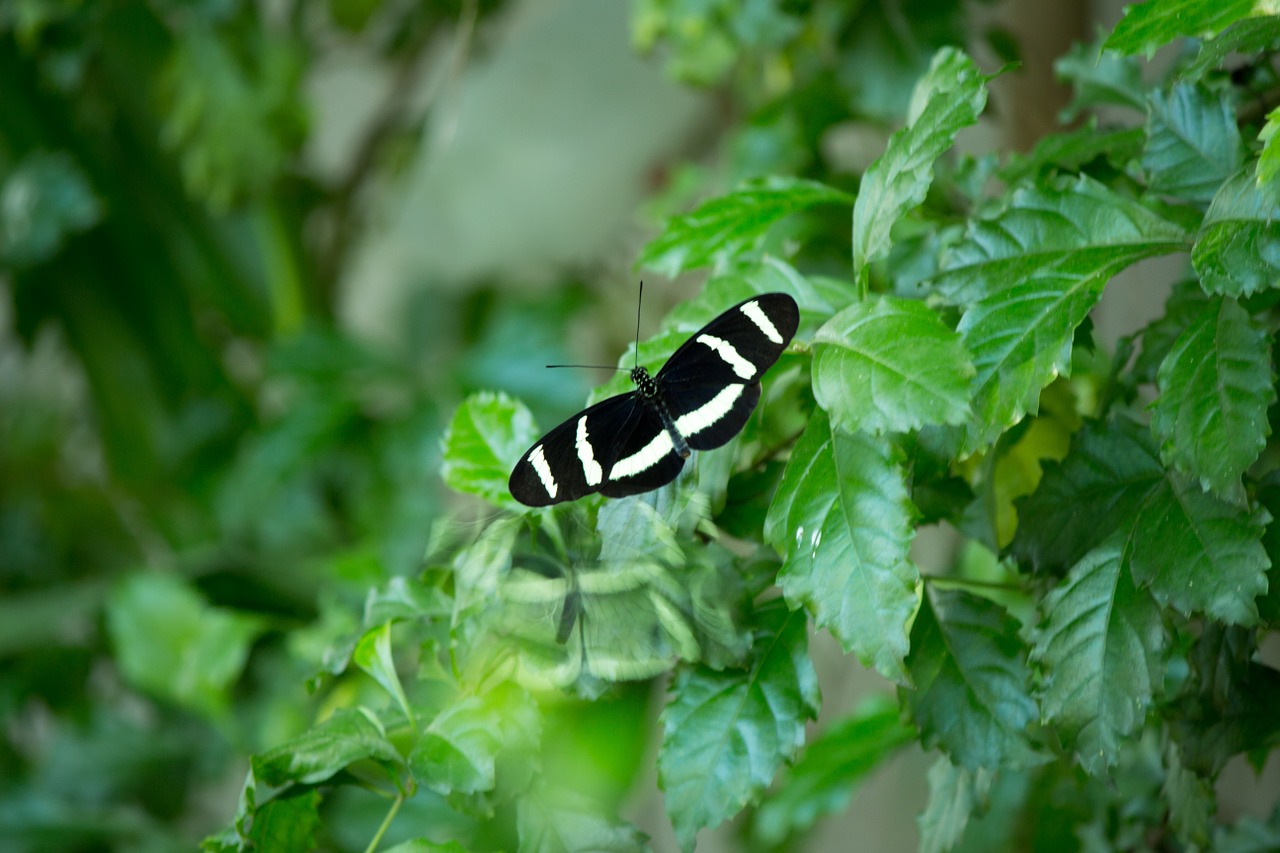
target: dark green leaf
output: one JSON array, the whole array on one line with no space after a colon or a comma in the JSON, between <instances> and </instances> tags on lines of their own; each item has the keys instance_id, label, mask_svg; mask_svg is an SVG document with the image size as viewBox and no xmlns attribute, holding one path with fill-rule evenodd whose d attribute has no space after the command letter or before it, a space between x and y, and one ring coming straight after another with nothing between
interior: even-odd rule
<instances>
[{"instance_id":1,"label":"dark green leaf","mask_svg":"<svg viewBox=\"0 0 1280 853\"><path fill-rule=\"evenodd\" d=\"M814 357L813 376L814 396L836 425L848 431L907 432L927 424L960 423L967 415L969 382L975 371L955 332L945 326L934 311L922 302L878 295L845 308L817 331L812 346Z\"/></svg>"},{"instance_id":2,"label":"dark green leaf","mask_svg":"<svg viewBox=\"0 0 1280 853\"><path fill-rule=\"evenodd\" d=\"M1028 154L1013 153L999 171L1000 178L1010 185L1017 185L1049 172L1077 172L1099 158L1103 158L1115 168L1120 168L1139 155L1145 138L1143 128L1103 129L1098 127L1096 117L1091 116L1088 122L1079 128L1048 135L1040 139Z\"/></svg>"},{"instance_id":3,"label":"dark green leaf","mask_svg":"<svg viewBox=\"0 0 1280 853\"><path fill-rule=\"evenodd\" d=\"M402 763L399 753L388 740L381 724L372 713L364 709L342 709L324 722L308 730L298 737L256 756L253 761L253 773L260 783L273 786L283 786L290 783L311 784L322 782L354 763L369 759L391 766L398 766Z\"/></svg>"},{"instance_id":4,"label":"dark green leaf","mask_svg":"<svg viewBox=\"0 0 1280 853\"><path fill-rule=\"evenodd\" d=\"M1183 765L1176 746L1171 744L1166 750L1167 772L1163 792L1169 807L1169 822L1179 840L1191 849L1202 848L1209 843L1209 835L1217 805L1212 780L1201 777Z\"/></svg>"},{"instance_id":5,"label":"dark green leaf","mask_svg":"<svg viewBox=\"0 0 1280 853\"><path fill-rule=\"evenodd\" d=\"M522 797L518 802L517 827L520 853L637 853L648 849L645 835L631 825L607 814L602 807L583 797L564 792L550 794L540 793Z\"/></svg>"},{"instance_id":6,"label":"dark green leaf","mask_svg":"<svg viewBox=\"0 0 1280 853\"><path fill-rule=\"evenodd\" d=\"M1069 83L1075 91L1071 104L1063 112L1062 120L1068 123L1083 111L1105 106L1120 106L1143 112L1146 108L1146 88L1142 80L1142 71L1137 61L1102 49L1098 44L1091 45L1077 42L1067 53L1054 62L1055 73L1059 80Z\"/></svg>"},{"instance_id":7,"label":"dark green leaf","mask_svg":"<svg viewBox=\"0 0 1280 853\"><path fill-rule=\"evenodd\" d=\"M1280 107L1268 113L1266 123L1258 135L1259 141L1264 143L1257 166L1257 185L1259 190L1275 201L1280 193L1276 190L1277 178L1280 174L1280 114Z\"/></svg>"},{"instance_id":8,"label":"dark green leaf","mask_svg":"<svg viewBox=\"0 0 1280 853\"><path fill-rule=\"evenodd\" d=\"M483 392L469 397L457 408L443 439L442 477L449 486L458 491L478 496L500 506L520 507L510 494L507 484L513 467L523 453L539 437L529 411L523 404L500 393Z\"/></svg>"},{"instance_id":9,"label":"dark green leaf","mask_svg":"<svg viewBox=\"0 0 1280 853\"><path fill-rule=\"evenodd\" d=\"M928 587L911 631L911 650L906 663L915 688L899 688L899 696L920 728L924 746L941 748L954 762L970 770L1024 765L1037 761L1026 730L1037 718L1037 710L1029 692L1029 674L1016 623L995 602L963 592Z\"/></svg>"},{"instance_id":10,"label":"dark green leaf","mask_svg":"<svg viewBox=\"0 0 1280 853\"><path fill-rule=\"evenodd\" d=\"M890 229L905 214L923 201L933 178L934 162L952 145L959 130L975 123L986 104L986 80L969 57L955 48L944 48L935 55L928 71L914 89L906 125L891 137L884 153L865 171L854 207L852 237L855 280L866 282L870 264L887 256L892 245Z\"/></svg>"},{"instance_id":11,"label":"dark green leaf","mask_svg":"<svg viewBox=\"0 0 1280 853\"><path fill-rule=\"evenodd\" d=\"M254 813L248 839L256 846L250 849L277 851L281 853L305 853L315 849L315 836L321 825L319 810L321 798L318 791L310 790L291 796L275 798L262 805Z\"/></svg>"},{"instance_id":12,"label":"dark green leaf","mask_svg":"<svg viewBox=\"0 0 1280 853\"><path fill-rule=\"evenodd\" d=\"M495 768L500 753L528 756L537 748L541 734L541 718L536 704L524 690L509 686L500 686L484 694L461 696L441 710L427 726L409 757L409 767L419 784L440 794L462 793L467 794L492 790L496 782Z\"/></svg>"},{"instance_id":13,"label":"dark green leaf","mask_svg":"<svg viewBox=\"0 0 1280 853\"><path fill-rule=\"evenodd\" d=\"M1160 441L1162 457L1179 470L1199 479L1204 486L1233 503L1243 504L1246 496L1240 478L1261 452L1271 431L1266 412L1276 399L1271 368L1270 338L1232 298L1215 298L1203 306L1161 364L1157 378L1160 395L1152 405L1152 431Z\"/></svg>"},{"instance_id":14,"label":"dark green leaf","mask_svg":"<svg viewBox=\"0 0 1280 853\"><path fill-rule=\"evenodd\" d=\"M756 813L752 827L754 837L769 847L776 847L810 827L823 815L836 813L846 808L858 784L914 738L915 732L901 722L898 705L890 696L873 694L859 704L853 714L834 724L808 744L779 787L767 797Z\"/></svg>"},{"instance_id":15,"label":"dark green leaf","mask_svg":"<svg viewBox=\"0 0 1280 853\"><path fill-rule=\"evenodd\" d=\"M1037 631L1032 655L1044 669L1043 719L1054 724L1067 745L1075 748L1085 769L1097 776L1117 763L1120 748L1141 726L1163 677L1164 631L1160 613L1148 592L1136 589L1123 562L1122 541L1114 536L1082 559L1041 604L1043 624Z\"/></svg>"},{"instance_id":16,"label":"dark green leaf","mask_svg":"<svg viewBox=\"0 0 1280 853\"><path fill-rule=\"evenodd\" d=\"M1155 50L1184 36L1203 37L1214 35L1238 20L1257 13L1255 0L1217 0L1207 3L1202 0L1149 0L1126 7L1125 14L1105 42L1105 48L1129 55L1144 53L1149 57Z\"/></svg>"},{"instance_id":17,"label":"dark green leaf","mask_svg":"<svg viewBox=\"0 0 1280 853\"><path fill-rule=\"evenodd\" d=\"M1239 298L1276 285L1280 280L1280 199L1259 189L1253 169L1247 167L1222 186L1212 201L1192 251L1192 261L1206 292Z\"/></svg>"},{"instance_id":18,"label":"dark green leaf","mask_svg":"<svg viewBox=\"0 0 1280 853\"><path fill-rule=\"evenodd\" d=\"M1265 822L1253 816L1242 816L1233 826L1218 826L1214 832L1213 849L1221 853L1269 853L1280 848L1280 805L1276 805Z\"/></svg>"},{"instance_id":19,"label":"dark green leaf","mask_svg":"<svg viewBox=\"0 0 1280 853\"><path fill-rule=\"evenodd\" d=\"M1018 527L1010 549L1021 559L1029 561L1037 571L1065 572L1135 515L1143 502L1164 474L1147 428L1128 419L1120 418L1103 423L1089 421L1075 438L1068 454L1061 462L1047 463L1037 491L1017 503Z\"/></svg>"},{"instance_id":20,"label":"dark green leaf","mask_svg":"<svg viewBox=\"0 0 1280 853\"><path fill-rule=\"evenodd\" d=\"M1151 190L1197 202L1209 202L1225 180L1239 168L1243 152L1233 104L1225 93L1215 94L1199 86L1181 83L1169 91L1156 90L1151 93L1146 144L1141 161Z\"/></svg>"},{"instance_id":21,"label":"dark green leaf","mask_svg":"<svg viewBox=\"0 0 1280 853\"><path fill-rule=\"evenodd\" d=\"M638 260L638 264L672 278L684 271L711 264L735 259L752 248L772 224L790 214L821 204L852 204L853 198L846 193L812 181L778 176L750 180L729 194L705 202L692 212L669 220L662 234L647 245Z\"/></svg>"},{"instance_id":22,"label":"dark green leaf","mask_svg":"<svg viewBox=\"0 0 1280 853\"><path fill-rule=\"evenodd\" d=\"M917 573L907 556L913 535L913 510L905 485L900 453L885 439L835 429L823 412L817 411L793 451L765 523L766 538L786 557L778 581L790 603L810 608L817 625L830 629L847 651L855 651L861 659L898 684L907 683L903 660L908 648L907 623L915 609Z\"/></svg>"},{"instance_id":23,"label":"dark green leaf","mask_svg":"<svg viewBox=\"0 0 1280 853\"><path fill-rule=\"evenodd\" d=\"M117 663L127 680L156 695L207 715L218 716L226 710L231 688L243 670L250 645L266 626L257 618L238 612L209 606L196 591L175 575L144 571L126 578L108 599L106 616Z\"/></svg>"},{"instance_id":24,"label":"dark green leaf","mask_svg":"<svg viewBox=\"0 0 1280 853\"><path fill-rule=\"evenodd\" d=\"M1199 52L1194 60L1181 70L1180 75L1185 80L1199 80L1208 73L1222 67L1227 58L1234 54L1252 54L1273 50L1280 45L1280 17L1273 15L1239 19L1216 36L1201 43Z\"/></svg>"},{"instance_id":25,"label":"dark green leaf","mask_svg":"<svg viewBox=\"0 0 1280 853\"><path fill-rule=\"evenodd\" d=\"M1205 493L1198 486L1177 477L1163 478L1146 497L1134 520L1125 551L1131 573L1138 586L1148 586L1156 600L1185 614L1202 612L1230 624L1253 625L1259 621L1255 598L1266 590L1269 561L1260 540L1269 516L1263 508L1248 512Z\"/></svg>"},{"instance_id":26,"label":"dark green leaf","mask_svg":"<svg viewBox=\"0 0 1280 853\"><path fill-rule=\"evenodd\" d=\"M956 766L944 755L937 759L928 772L929 797L927 806L917 819L921 839L919 849L923 853L945 853L953 848L962 838L972 816L984 812L993 777L991 771L980 769L972 771Z\"/></svg>"},{"instance_id":27,"label":"dark green leaf","mask_svg":"<svg viewBox=\"0 0 1280 853\"><path fill-rule=\"evenodd\" d=\"M1026 188L1015 193L1008 208L991 219L973 222L964 242L954 248L936 282L943 294L968 305L958 327L967 350L972 354L977 373L973 381L973 418L966 427L962 453L986 448L1002 431L1036 408L1041 388L1069 369L1074 332L1097 301L1108 278L1138 260L1185 249L1185 235L1180 227L1163 219L1138 202L1119 195L1093 180L1083 176L1046 187Z\"/></svg>"},{"instance_id":28,"label":"dark green leaf","mask_svg":"<svg viewBox=\"0 0 1280 853\"><path fill-rule=\"evenodd\" d=\"M46 261L57 253L70 235L89 229L102 217L101 207L78 165L65 153L39 153L26 156L9 174L0 188L0 259L15 266L26 266Z\"/></svg>"},{"instance_id":29,"label":"dark green leaf","mask_svg":"<svg viewBox=\"0 0 1280 853\"><path fill-rule=\"evenodd\" d=\"M660 785L665 792L666 807L682 849L692 850L698 830L720 824L757 798L769 784L783 762L792 759L804 741L804 722L816 714L819 702L817 681L807 653L806 619L777 607L759 613L763 625L754 642L754 660L748 669L716 672L700 666L681 669L672 688L672 697L662 715L664 736L658 763Z\"/></svg>"},{"instance_id":30,"label":"dark green leaf","mask_svg":"<svg viewBox=\"0 0 1280 853\"><path fill-rule=\"evenodd\" d=\"M1209 300L1197 280L1193 278L1175 283L1165 304L1164 314L1148 325L1141 333L1142 347L1133 367L1136 380L1154 385L1159 367L1172 349L1176 341L1208 305Z\"/></svg>"}]
</instances>

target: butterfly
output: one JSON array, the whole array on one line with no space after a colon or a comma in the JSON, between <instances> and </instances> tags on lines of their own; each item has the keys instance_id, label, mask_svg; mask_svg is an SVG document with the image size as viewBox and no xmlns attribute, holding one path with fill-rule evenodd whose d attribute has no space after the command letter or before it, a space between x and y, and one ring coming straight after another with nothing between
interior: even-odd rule
<instances>
[{"instance_id":1,"label":"butterfly","mask_svg":"<svg viewBox=\"0 0 1280 853\"><path fill-rule=\"evenodd\" d=\"M719 315L682 344L654 377L640 364L629 372L636 390L606 399L569 418L537 441L517 462L509 479L509 491L519 503L536 507L574 500L598 492L608 497L622 497L654 490L674 480L693 450L708 450L724 445L742 429L760 399L760 377L773 365L796 332L800 316L794 298L784 293L769 293L749 298Z\"/></svg>"}]
</instances>

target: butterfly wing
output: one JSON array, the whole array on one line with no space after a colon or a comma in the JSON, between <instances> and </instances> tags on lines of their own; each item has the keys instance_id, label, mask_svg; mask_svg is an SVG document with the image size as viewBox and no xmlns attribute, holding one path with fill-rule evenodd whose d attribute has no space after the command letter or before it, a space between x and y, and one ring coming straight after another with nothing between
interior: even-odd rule
<instances>
[{"instance_id":1,"label":"butterfly wing","mask_svg":"<svg viewBox=\"0 0 1280 853\"><path fill-rule=\"evenodd\" d=\"M799 320L798 308L793 298L786 293L769 293L747 299L722 313L689 338L671 357L655 377L678 429L692 449L705 450L721 446L739 432L753 411L761 393L759 379L775 362L795 334Z\"/></svg>"},{"instance_id":2,"label":"butterfly wing","mask_svg":"<svg viewBox=\"0 0 1280 853\"><path fill-rule=\"evenodd\" d=\"M674 450L670 437L655 410L633 392L609 398L577 414L550 431L524 454L514 468L509 479L509 492L523 505L538 507L573 500L598 491L610 497L621 497L655 489L673 480L685 462Z\"/></svg>"}]
</instances>

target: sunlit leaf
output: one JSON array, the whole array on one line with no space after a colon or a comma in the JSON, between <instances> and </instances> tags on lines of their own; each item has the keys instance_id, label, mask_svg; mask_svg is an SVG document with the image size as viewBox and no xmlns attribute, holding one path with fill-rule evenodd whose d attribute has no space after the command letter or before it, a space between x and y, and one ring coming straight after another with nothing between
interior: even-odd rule
<instances>
[{"instance_id":1,"label":"sunlit leaf","mask_svg":"<svg viewBox=\"0 0 1280 853\"><path fill-rule=\"evenodd\" d=\"M1256 0L1217 0L1207 3L1202 0L1148 0L1127 6L1125 14L1105 42L1105 48L1127 54L1145 53L1148 57L1158 48L1183 37L1203 37L1215 35L1238 20L1255 13Z\"/></svg>"},{"instance_id":2,"label":"sunlit leaf","mask_svg":"<svg viewBox=\"0 0 1280 853\"><path fill-rule=\"evenodd\" d=\"M814 395L836 425L848 431L908 432L926 424L959 423L967 416L969 384L974 370L958 336L923 302L878 296L850 305L817 330L812 347L814 355L813 379Z\"/></svg>"},{"instance_id":3,"label":"sunlit leaf","mask_svg":"<svg viewBox=\"0 0 1280 853\"><path fill-rule=\"evenodd\" d=\"M1181 84L1168 91L1157 89L1151 93L1146 145L1141 160L1151 190L1197 202L1209 202L1223 182L1239 168L1243 153L1234 107L1228 96L1188 84Z\"/></svg>"},{"instance_id":4,"label":"sunlit leaf","mask_svg":"<svg viewBox=\"0 0 1280 853\"><path fill-rule=\"evenodd\" d=\"M255 757L253 767L256 778L265 785L282 786L290 783L313 784L324 781L355 762L371 760L397 767L402 763L399 753L387 738L382 725L372 713L364 709L342 709L324 722L306 731L299 736Z\"/></svg>"},{"instance_id":5,"label":"sunlit leaf","mask_svg":"<svg viewBox=\"0 0 1280 853\"><path fill-rule=\"evenodd\" d=\"M520 798L517 808L517 832L519 836L518 853L639 853L648 849L646 836L633 826L610 815L605 808L571 792L557 792L549 794L541 793Z\"/></svg>"},{"instance_id":6,"label":"sunlit leaf","mask_svg":"<svg viewBox=\"0 0 1280 853\"><path fill-rule=\"evenodd\" d=\"M820 204L851 204L854 198L843 192L812 181L778 176L751 180L732 192L705 202L689 214L674 217L668 221L662 234L649 243L641 254L638 263L661 274L673 277L687 270L735 258L753 248L772 224L788 215Z\"/></svg>"},{"instance_id":7,"label":"sunlit leaf","mask_svg":"<svg viewBox=\"0 0 1280 853\"><path fill-rule=\"evenodd\" d=\"M409 757L409 767L420 784L440 794L471 793L492 790L496 782L496 764L500 754L531 753L539 741L541 730L541 718L536 704L528 694L520 688L504 685L482 694L464 695L445 706L426 727Z\"/></svg>"},{"instance_id":8,"label":"sunlit leaf","mask_svg":"<svg viewBox=\"0 0 1280 853\"><path fill-rule=\"evenodd\" d=\"M1116 763L1121 745L1141 727L1163 677L1164 630L1161 615L1148 592L1136 589L1124 565L1121 540L1114 536L1075 565L1062 583L1045 598L1041 606L1044 622L1036 632L1033 657L1044 668L1043 718L1054 724L1069 746L1074 746L1084 768L1097 775Z\"/></svg>"},{"instance_id":9,"label":"sunlit leaf","mask_svg":"<svg viewBox=\"0 0 1280 853\"><path fill-rule=\"evenodd\" d=\"M916 607L917 571L908 559L914 510L907 493L900 453L886 439L840 430L820 411L815 413L792 453L765 523L766 538L786 557L777 580L789 602L809 608L817 625L831 631L845 648L895 682L907 683L903 660L908 648L907 623Z\"/></svg>"},{"instance_id":10,"label":"sunlit leaf","mask_svg":"<svg viewBox=\"0 0 1280 853\"><path fill-rule=\"evenodd\" d=\"M1256 181L1259 189L1270 196L1274 201L1280 193L1276 188L1277 178L1280 174L1280 112L1280 107L1268 113L1266 123L1257 138L1263 143L1263 148L1259 156Z\"/></svg>"},{"instance_id":11,"label":"sunlit leaf","mask_svg":"<svg viewBox=\"0 0 1280 853\"><path fill-rule=\"evenodd\" d=\"M869 264L887 257L892 243L890 231L895 222L923 201L933 178L934 162L952 145L959 130L976 122L986 103L986 80L969 57L955 48L944 48L935 55L928 71L917 84L913 92L906 125L891 137L884 153L865 171L854 206L852 239L854 276L860 281L867 280Z\"/></svg>"},{"instance_id":12,"label":"sunlit leaf","mask_svg":"<svg viewBox=\"0 0 1280 853\"><path fill-rule=\"evenodd\" d=\"M806 619L800 614L776 607L759 613L763 625L754 642L754 660L747 669L716 672L700 666L681 669L673 686L671 698L662 715L664 738L658 760L659 782L665 793L666 808L682 850L692 850L698 830L716 826L759 797L785 761L792 759L804 741L804 722L816 714L819 702L818 685L807 651Z\"/></svg>"},{"instance_id":13,"label":"sunlit leaf","mask_svg":"<svg viewBox=\"0 0 1280 853\"><path fill-rule=\"evenodd\" d=\"M1276 400L1271 367L1270 338L1232 298L1215 298L1205 305L1176 341L1160 367L1157 379L1161 394L1152 405L1152 430L1161 443L1161 456L1175 467L1197 478L1216 494L1241 505L1246 497L1240 478L1262 450L1271 431L1266 411Z\"/></svg>"},{"instance_id":14,"label":"sunlit leaf","mask_svg":"<svg viewBox=\"0 0 1280 853\"><path fill-rule=\"evenodd\" d=\"M391 646L391 622L385 622L363 634L352 654L352 661L373 678L394 699L409 718L413 716L395 667Z\"/></svg>"},{"instance_id":15,"label":"sunlit leaf","mask_svg":"<svg viewBox=\"0 0 1280 853\"><path fill-rule=\"evenodd\" d=\"M927 588L911 632L911 650L906 663L915 688L899 688L899 696L920 728L925 747L938 747L956 763L970 770L1018 766L1036 762L1027 729L1037 719L1037 710L1029 691L1030 680L1024 648L1018 637L1017 624L995 602L960 591Z\"/></svg>"},{"instance_id":16,"label":"sunlit leaf","mask_svg":"<svg viewBox=\"0 0 1280 853\"><path fill-rule=\"evenodd\" d=\"M456 410L443 439L442 477L448 485L458 491L479 496L500 506L518 507L507 486L512 467L538 436L529 411L523 404L500 393L482 392L468 397Z\"/></svg>"}]
</instances>

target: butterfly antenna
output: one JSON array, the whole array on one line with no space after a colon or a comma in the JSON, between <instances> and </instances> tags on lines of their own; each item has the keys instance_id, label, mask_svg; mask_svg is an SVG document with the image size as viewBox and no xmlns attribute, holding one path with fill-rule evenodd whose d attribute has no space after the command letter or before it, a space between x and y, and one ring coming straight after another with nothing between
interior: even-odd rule
<instances>
[{"instance_id":1,"label":"butterfly antenna","mask_svg":"<svg viewBox=\"0 0 1280 853\"><path fill-rule=\"evenodd\" d=\"M639 289L637 311L636 333L635 340L635 367L638 368L638 352L641 310L643 291L643 282L641 279Z\"/></svg>"},{"instance_id":2,"label":"butterfly antenna","mask_svg":"<svg viewBox=\"0 0 1280 853\"><path fill-rule=\"evenodd\" d=\"M615 366L603 365L569 364L547 364L545 368L571 368L598 369L614 371L626 370L627 369Z\"/></svg>"}]
</instances>

